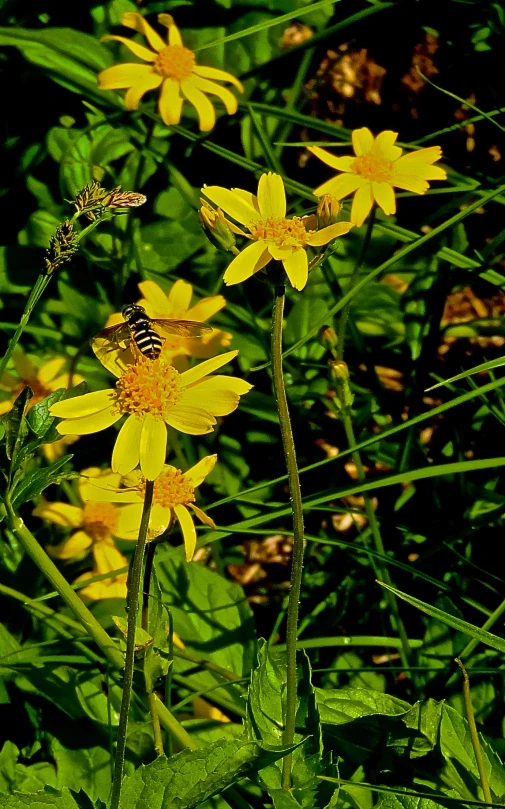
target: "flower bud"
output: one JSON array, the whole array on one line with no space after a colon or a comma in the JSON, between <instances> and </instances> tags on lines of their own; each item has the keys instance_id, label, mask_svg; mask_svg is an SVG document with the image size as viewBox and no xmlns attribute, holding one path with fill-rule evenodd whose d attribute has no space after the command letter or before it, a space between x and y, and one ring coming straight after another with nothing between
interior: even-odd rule
<instances>
[{"instance_id":1,"label":"flower bud","mask_svg":"<svg viewBox=\"0 0 505 809\"><path fill-rule=\"evenodd\" d=\"M228 221L220 208L215 209L208 203L202 199L202 206L199 210L198 217L201 226L210 241L217 247L225 252L232 252L236 243L235 236Z\"/></svg>"},{"instance_id":2,"label":"flower bud","mask_svg":"<svg viewBox=\"0 0 505 809\"><path fill-rule=\"evenodd\" d=\"M351 392L349 384L349 373L347 364L343 361L329 360L330 375L332 379L336 384L335 397L334 401L338 409L342 411L347 410L351 408L354 400L354 396Z\"/></svg>"},{"instance_id":3,"label":"flower bud","mask_svg":"<svg viewBox=\"0 0 505 809\"><path fill-rule=\"evenodd\" d=\"M333 328L327 325L325 325L319 330L318 335L318 339L320 343L327 351L332 352L336 349L338 341L337 336Z\"/></svg>"},{"instance_id":4,"label":"flower bud","mask_svg":"<svg viewBox=\"0 0 505 809\"><path fill-rule=\"evenodd\" d=\"M334 224L338 221L342 206L338 199L330 194L324 194L319 200L316 212L319 226L321 228Z\"/></svg>"},{"instance_id":5,"label":"flower bud","mask_svg":"<svg viewBox=\"0 0 505 809\"><path fill-rule=\"evenodd\" d=\"M349 380L349 372L347 364L343 361L336 361L330 360L329 362L330 374L333 380L337 382L342 382L347 383Z\"/></svg>"}]
</instances>

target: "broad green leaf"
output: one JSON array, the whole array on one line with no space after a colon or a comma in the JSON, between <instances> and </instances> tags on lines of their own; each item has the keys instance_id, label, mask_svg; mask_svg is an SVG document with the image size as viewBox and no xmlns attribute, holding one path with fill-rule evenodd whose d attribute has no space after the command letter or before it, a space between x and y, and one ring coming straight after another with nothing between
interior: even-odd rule
<instances>
[{"instance_id":1,"label":"broad green leaf","mask_svg":"<svg viewBox=\"0 0 505 809\"><path fill-rule=\"evenodd\" d=\"M99 92L97 84L97 74L112 64L112 56L109 50L94 37L81 31L68 28L50 28L43 30L33 30L11 27L13 28L0 28L0 45L17 47L27 60L43 68L44 73L60 84L74 92L82 93L87 97L91 97L105 105L120 106L121 102L116 94Z\"/></svg>"},{"instance_id":2,"label":"broad green leaf","mask_svg":"<svg viewBox=\"0 0 505 809\"><path fill-rule=\"evenodd\" d=\"M153 643L153 637L146 631L139 626L135 627L135 648L137 652L144 650ZM112 618L116 626L126 639L128 633L128 619L121 616L114 616L113 614Z\"/></svg>"},{"instance_id":3,"label":"broad green leaf","mask_svg":"<svg viewBox=\"0 0 505 809\"><path fill-rule=\"evenodd\" d=\"M42 791L27 794L19 793L12 795L0 794L0 803L3 809L50 809L51 806L55 809L79 809L79 805L68 788L63 788L61 791L48 787Z\"/></svg>"},{"instance_id":4,"label":"broad green leaf","mask_svg":"<svg viewBox=\"0 0 505 809\"><path fill-rule=\"evenodd\" d=\"M41 790L47 785L56 786L56 774L54 766L48 762L39 762L35 764L28 764L19 762L20 751L15 744L7 740L0 751L0 793L25 792L37 792Z\"/></svg>"},{"instance_id":5,"label":"broad green leaf","mask_svg":"<svg viewBox=\"0 0 505 809\"><path fill-rule=\"evenodd\" d=\"M379 799L376 805L376 809L446 809L447 805L436 802L429 798L414 797L409 795L402 795L400 791L395 794L387 793L383 793L379 795Z\"/></svg>"},{"instance_id":6,"label":"broad green leaf","mask_svg":"<svg viewBox=\"0 0 505 809\"><path fill-rule=\"evenodd\" d=\"M191 809L231 785L243 774L260 769L281 758L294 748L272 747L242 738L230 741L219 740L205 748L191 751L185 750L170 758L160 757L150 764L139 767L135 773L124 780L120 809Z\"/></svg>"},{"instance_id":7,"label":"broad green leaf","mask_svg":"<svg viewBox=\"0 0 505 809\"><path fill-rule=\"evenodd\" d=\"M64 471L64 467L73 456L71 455L66 455L43 468L37 468L32 471L26 472L22 480L17 483L12 498L12 505L16 509L21 505L26 502L33 499L39 495L50 485L60 483L61 481L79 477L79 473L74 471Z\"/></svg>"},{"instance_id":8,"label":"broad green leaf","mask_svg":"<svg viewBox=\"0 0 505 809\"><path fill-rule=\"evenodd\" d=\"M51 742L51 751L56 763L57 779L57 786L60 790L65 787L83 790L93 802L98 798L105 802L108 796L111 784L110 769L110 753L105 747L91 746L81 743L73 749L65 747L58 739L54 738Z\"/></svg>"},{"instance_id":9,"label":"broad green leaf","mask_svg":"<svg viewBox=\"0 0 505 809\"><path fill-rule=\"evenodd\" d=\"M11 410L2 419L6 437L6 453L9 460L14 463L24 441L28 433L28 425L26 419L26 414L29 402L33 395L31 389L27 387L21 391L14 402Z\"/></svg>"}]
</instances>

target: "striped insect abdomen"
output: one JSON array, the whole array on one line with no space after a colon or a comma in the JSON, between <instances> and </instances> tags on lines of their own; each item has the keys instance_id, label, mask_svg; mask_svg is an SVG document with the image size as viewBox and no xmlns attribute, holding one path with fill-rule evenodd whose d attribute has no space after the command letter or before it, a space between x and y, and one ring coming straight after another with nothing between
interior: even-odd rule
<instances>
[{"instance_id":1,"label":"striped insect abdomen","mask_svg":"<svg viewBox=\"0 0 505 809\"><path fill-rule=\"evenodd\" d=\"M156 359L160 355L162 347L162 340L158 333L146 323L131 325L133 339L137 347L142 355L150 359Z\"/></svg>"}]
</instances>

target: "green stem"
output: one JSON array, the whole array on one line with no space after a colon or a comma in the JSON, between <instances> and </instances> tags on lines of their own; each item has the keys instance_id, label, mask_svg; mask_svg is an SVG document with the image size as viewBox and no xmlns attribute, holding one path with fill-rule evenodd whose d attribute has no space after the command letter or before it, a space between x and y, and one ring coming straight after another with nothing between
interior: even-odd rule
<instances>
[{"instance_id":1,"label":"green stem","mask_svg":"<svg viewBox=\"0 0 505 809\"><path fill-rule=\"evenodd\" d=\"M492 803L492 798L485 768L472 704L469 679L465 668L459 658L455 658L455 661L462 671L463 677L463 693L468 724L473 748L478 769L484 798L484 801L488 804Z\"/></svg>"},{"instance_id":2,"label":"green stem","mask_svg":"<svg viewBox=\"0 0 505 809\"><path fill-rule=\"evenodd\" d=\"M299 604L303 566L304 537L303 509L296 455L283 375L282 358L282 329L285 298L285 286L278 284L274 287L274 297L272 317L271 352L273 386L277 407L284 453L289 483L293 521L293 553L287 615L286 646L287 667L286 690L286 710L283 739L284 745L290 745L294 742L297 693L297 662L296 653ZM288 755L283 760L282 786L289 790L291 783L291 772L292 756Z\"/></svg>"},{"instance_id":3,"label":"green stem","mask_svg":"<svg viewBox=\"0 0 505 809\"><path fill-rule=\"evenodd\" d=\"M153 729L154 745L156 753L159 757L164 754L164 749L159 717L156 706L155 697L151 685L147 676L147 670L150 655L154 654L154 650L151 645L145 652L144 675L148 704ZM143 630L149 633L149 614L150 586L156 547L155 543L151 543L147 545L146 559L144 573L142 599L142 608L141 625Z\"/></svg>"},{"instance_id":4,"label":"green stem","mask_svg":"<svg viewBox=\"0 0 505 809\"><path fill-rule=\"evenodd\" d=\"M386 590L385 597L393 620L391 625L398 633L401 643L402 664L407 668L413 667L413 655L408 636L401 618L397 600L394 594ZM342 412L342 420L349 447L352 451L351 456L356 467L359 483L365 482L366 477L360 454L356 449L357 444L354 432L350 408L346 406ZM372 535L375 548L377 553L386 558L385 550L378 522L374 511L372 499L367 491L363 493L366 514ZM377 567L378 573L383 579L385 583L391 585L391 577L387 565L379 561Z\"/></svg>"},{"instance_id":5,"label":"green stem","mask_svg":"<svg viewBox=\"0 0 505 809\"><path fill-rule=\"evenodd\" d=\"M20 518L16 515L8 498L5 502L9 527L26 552L58 592L64 601L81 623L86 631L98 645L106 658L115 668L122 668L123 664L122 654L107 633L81 600Z\"/></svg>"},{"instance_id":6,"label":"green stem","mask_svg":"<svg viewBox=\"0 0 505 809\"><path fill-rule=\"evenodd\" d=\"M375 205L372 209L368 220L367 227L358 258L354 266L352 274L348 286L347 293L353 289L359 278L366 254L371 240L375 218ZM343 361L344 351L345 336L347 328L352 300L350 298L341 311L337 334L337 360Z\"/></svg>"},{"instance_id":7,"label":"green stem","mask_svg":"<svg viewBox=\"0 0 505 809\"><path fill-rule=\"evenodd\" d=\"M122 697L114 769L114 775L111 794L110 809L118 809L120 801L123 776L129 714L133 680L135 648L135 636L139 602L139 596L145 548L154 489L154 481L147 480L138 540L135 549L128 577L127 609L128 613L127 635Z\"/></svg>"},{"instance_id":8,"label":"green stem","mask_svg":"<svg viewBox=\"0 0 505 809\"><path fill-rule=\"evenodd\" d=\"M7 367L9 361L30 318L34 308L40 299L50 281L51 276L46 274L40 274L30 294L23 313L20 320L19 324L10 340L5 354L0 363L0 378L2 377Z\"/></svg>"}]
</instances>

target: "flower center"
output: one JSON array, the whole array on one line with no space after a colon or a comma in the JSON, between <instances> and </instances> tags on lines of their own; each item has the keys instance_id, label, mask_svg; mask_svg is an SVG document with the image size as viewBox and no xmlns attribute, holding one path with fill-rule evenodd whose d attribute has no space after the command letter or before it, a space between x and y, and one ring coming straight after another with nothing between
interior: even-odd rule
<instances>
[{"instance_id":1,"label":"flower center","mask_svg":"<svg viewBox=\"0 0 505 809\"><path fill-rule=\"evenodd\" d=\"M169 45L158 53L153 66L155 71L159 74L165 77L173 78L180 81L190 76L196 60L194 52L180 45Z\"/></svg>"},{"instance_id":2,"label":"flower center","mask_svg":"<svg viewBox=\"0 0 505 809\"><path fill-rule=\"evenodd\" d=\"M36 378L28 379L22 381L17 392L23 391L26 387L30 387L33 393L33 395L29 402L28 409L34 406L33 405L37 404L45 398L51 393L51 390Z\"/></svg>"},{"instance_id":3,"label":"flower center","mask_svg":"<svg viewBox=\"0 0 505 809\"><path fill-rule=\"evenodd\" d=\"M154 491L153 502L171 510L175 505L184 505L195 501L194 488L179 469L167 467L154 482ZM142 490L145 489L145 482L142 486Z\"/></svg>"},{"instance_id":4,"label":"flower center","mask_svg":"<svg viewBox=\"0 0 505 809\"><path fill-rule=\"evenodd\" d=\"M137 363L128 367L116 384L117 399L116 403L121 414L128 414L144 417L149 414L164 419L180 399L183 393L179 372L160 358L153 360L143 357L138 359Z\"/></svg>"},{"instance_id":5,"label":"flower center","mask_svg":"<svg viewBox=\"0 0 505 809\"><path fill-rule=\"evenodd\" d=\"M302 247L306 245L307 237L310 232L306 230L305 225L302 218L296 216L291 219L272 217L252 223L249 227L250 232L254 239L272 242L279 248L294 247Z\"/></svg>"},{"instance_id":6,"label":"flower center","mask_svg":"<svg viewBox=\"0 0 505 809\"><path fill-rule=\"evenodd\" d=\"M376 157L373 155L369 154L357 157L352 166L352 171L366 179L371 181L380 182L389 181L393 168L393 162Z\"/></svg>"},{"instance_id":7,"label":"flower center","mask_svg":"<svg viewBox=\"0 0 505 809\"><path fill-rule=\"evenodd\" d=\"M83 516L84 530L96 541L100 541L105 539L113 534L117 522L118 514L118 508L113 503L88 501L85 503Z\"/></svg>"}]
</instances>

